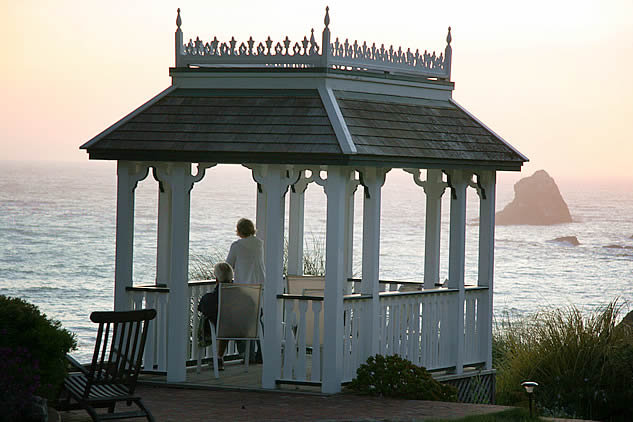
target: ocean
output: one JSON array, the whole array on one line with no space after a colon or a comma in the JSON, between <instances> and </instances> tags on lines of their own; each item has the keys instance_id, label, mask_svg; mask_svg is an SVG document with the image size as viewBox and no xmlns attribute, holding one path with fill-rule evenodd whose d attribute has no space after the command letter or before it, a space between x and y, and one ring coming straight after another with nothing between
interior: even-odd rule
<instances>
[{"instance_id":1,"label":"ocean","mask_svg":"<svg viewBox=\"0 0 633 422\"><path fill-rule=\"evenodd\" d=\"M116 169L114 163L94 162L69 163L0 161L0 294L20 297L38 306L48 317L61 321L63 326L77 334L79 349L75 354L83 361L89 360L95 333L89 314L95 310L110 310L113 304L116 198ZM559 183L559 188L571 211L573 223L552 226L497 226L496 231L494 306L496 318L506 314L519 316L551 308L574 305L588 312L618 297L625 304L624 311L631 310L633 283L633 184ZM234 238L235 222L241 217L255 218L255 186L249 171L239 166L219 166L208 171L206 177L192 190L190 255L225 254ZM423 280L424 194L403 171L393 170L388 176L383 192L381 231L381 278L392 280ZM137 187L134 251L134 281L138 284L152 283L155 277L157 184L150 176ZM322 245L325 231L325 196L321 187L310 185L306 193L306 248ZM477 235L478 199L472 191L468 197L466 259L466 282L475 283L477 274ZM360 188L356 195L354 270L356 276L360 275L362 219L362 194ZM448 195L444 195L441 261L441 275L446 278L448 271ZM513 184L505 181L501 173L497 189L497 211L513 199ZM576 236L581 244L577 247L552 240L562 236Z\"/></svg>"}]
</instances>

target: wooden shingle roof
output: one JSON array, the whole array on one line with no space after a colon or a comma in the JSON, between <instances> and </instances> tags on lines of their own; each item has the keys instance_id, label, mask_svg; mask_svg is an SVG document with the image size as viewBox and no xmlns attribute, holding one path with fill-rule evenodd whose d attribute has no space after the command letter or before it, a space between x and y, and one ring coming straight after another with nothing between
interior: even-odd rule
<instances>
[{"instance_id":1,"label":"wooden shingle roof","mask_svg":"<svg viewBox=\"0 0 633 422\"><path fill-rule=\"evenodd\" d=\"M316 89L192 89L170 88L82 146L95 159L237 163L253 163L367 165L387 167L481 167L518 170L527 159L453 101L422 101L412 98L370 97L338 91L328 101L335 101L325 108L321 92ZM341 132L350 137L356 153L342 150ZM336 128L344 127L349 133L333 130L333 119L338 119Z\"/></svg>"},{"instance_id":2,"label":"wooden shingle roof","mask_svg":"<svg viewBox=\"0 0 633 422\"><path fill-rule=\"evenodd\" d=\"M371 100L342 98L343 93L339 93L337 100L359 154L374 155L389 157L414 157L423 159L484 161L524 161L518 153L506 144L496 135L468 114L449 102L437 103L432 105L399 103Z\"/></svg>"}]
</instances>

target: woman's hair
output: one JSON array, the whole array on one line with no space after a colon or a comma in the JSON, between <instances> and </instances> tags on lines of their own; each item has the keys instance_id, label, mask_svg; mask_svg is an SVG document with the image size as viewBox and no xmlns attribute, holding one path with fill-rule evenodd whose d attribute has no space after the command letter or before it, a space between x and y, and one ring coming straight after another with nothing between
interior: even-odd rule
<instances>
[{"instance_id":1,"label":"woman's hair","mask_svg":"<svg viewBox=\"0 0 633 422\"><path fill-rule=\"evenodd\" d=\"M237 229L238 233L244 237L247 237L255 234L256 232L255 226L251 220L245 218L241 218L237 223Z\"/></svg>"},{"instance_id":2,"label":"woman's hair","mask_svg":"<svg viewBox=\"0 0 633 422\"><path fill-rule=\"evenodd\" d=\"M230 264L226 262L220 262L214 265L214 273L215 277L218 282L232 282L233 278L233 270Z\"/></svg>"}]
</instances>

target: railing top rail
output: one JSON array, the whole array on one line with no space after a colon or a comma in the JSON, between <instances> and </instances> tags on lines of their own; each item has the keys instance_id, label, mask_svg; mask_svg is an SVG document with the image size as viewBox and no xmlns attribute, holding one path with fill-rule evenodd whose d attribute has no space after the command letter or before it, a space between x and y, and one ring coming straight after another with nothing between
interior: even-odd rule
<instances>
[{"instance_id":1,"label":"railing top rail","mask_svg":"<svg viewBox=\"0 0 633 422\"><path fill-rule=\"evenodd\" d=\"M459 292L459 289L438 288L438 289L411 291L401 292L397 291L381 292L379 294L380 297L395 297L409 295L421 295L438 294L442 294Z\"/></svg>"},{"instance_id":2,"label":"railing top rail","mask_svg":"<svg viewBox=\"0 0 633 422\"><path fill-rule=\"evenodd\" d=\"M170 289L167 287L163 285L138 285L134 286L130 286L126 287L126 291L130 291L134 292L135 291L139 292L142 291L162 293L169 293Z\"/></svg>"},{"instance_id":3,"label":"railing top rail","mask_svg":"<svg viewBox=\"0 0 633 422\"><path fill-rule=\"evenodd\" d=\"M340 42L338 37L331 43L329 25L330 19L327 6L320 46L315 39L313 28L309 38L305 35L303 40L291 41L287 35L284 40L275 42L269 36L265 41L257 42L251 37L246 41L240 43L233 37L228 42L221 42L216 38L204 43L199 37L186 43L183 42L182 21L179 8L176 21L177 27L175 41L176 67L219 67L232 66L236 67L308 68L316 67L349 70L372 71L380 73L398 73L438 79L450 80L451 72L452 49L450 44L452 39L450 26L446 39L447 44L444 51L439 53L407 49L390 47L380 44L345 40Z\"/></svg>"},{"instance_id":4,"label":"railing top rail","mask_svg":"<svg viewBox=\"0 0 633 422\"><path fill-rule=\"evenodd\" d=\"M325 300L323 296L306 295L288 294L280 294L276 296L278 299L299 300L304 300L321 301ZM372 295L354 294L344 295L343 298L344 301L355 300L368 300L372 298Z\"/></svg>"}]
</instances>

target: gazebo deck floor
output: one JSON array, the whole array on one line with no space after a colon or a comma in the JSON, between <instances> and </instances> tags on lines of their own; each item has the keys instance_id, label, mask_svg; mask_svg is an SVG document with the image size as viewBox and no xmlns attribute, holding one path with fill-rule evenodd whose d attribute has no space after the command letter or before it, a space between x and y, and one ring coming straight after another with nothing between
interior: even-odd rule
<instances>
[{"instance_id":1,"label":"gazebo deck floor","mask_svg":"<svg viewBox=\"0 0 633 422\"><path fill-rule=\"evenodd\" d=\"M250 364L247 372L242 360L236 361L229 361L225 363L225 370L219 372L219 378L214 377L212 365L208 364L203 364L199 373L196 366L187 367L185 382L174 383L168 382L164 374L143 373L139 375L138 382L142 384L165 385L179 386L189 388L212 389L242 390L255 391L270 391L262 388L262 364ZM321 394L321 387L317 385L302 385L282 383L277 385L277 390L287 392L316 393ZM308 376L312 365L308 364ZM311 363L309 358L308 363Z\"/></svg>"}]
</instances>

